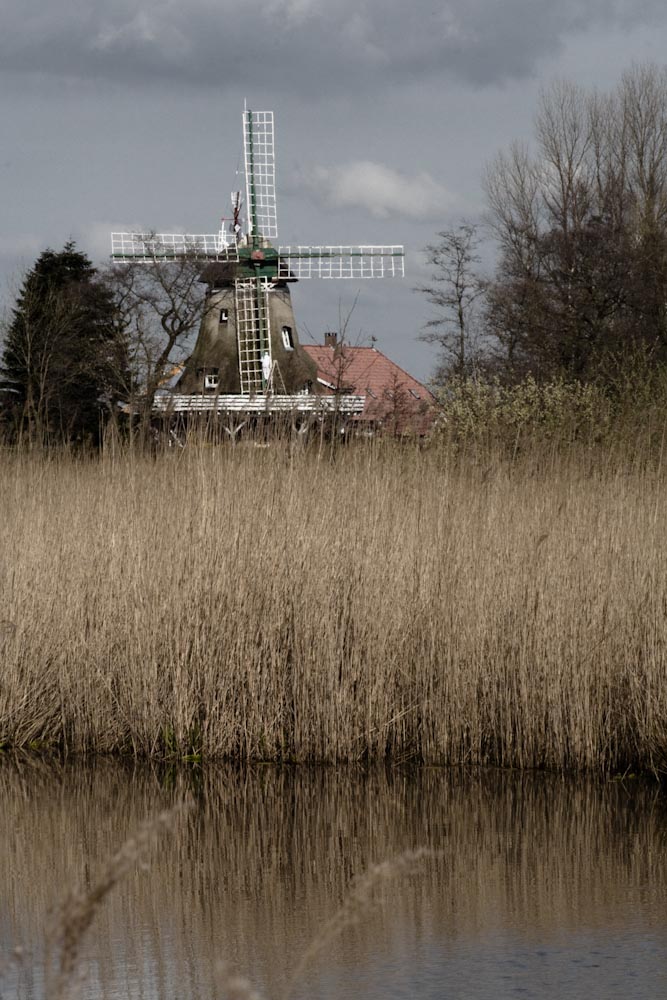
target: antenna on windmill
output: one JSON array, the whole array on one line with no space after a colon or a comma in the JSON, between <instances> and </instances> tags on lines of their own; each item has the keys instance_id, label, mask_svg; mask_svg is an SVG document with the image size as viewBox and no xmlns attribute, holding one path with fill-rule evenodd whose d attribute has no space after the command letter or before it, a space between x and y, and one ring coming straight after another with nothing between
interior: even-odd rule
<instances>
[{"instance_id":1,"label":"antenna on windmill","mask_svg":"<svg viewBox=\"0 0 667 1000\"><path fill-rule=\"evenodd\" d=\"M229 223L228 231L236 242L240 239L242 231L242 227L240 219L242 204L240 191L232 191L230 197L232 216L223 216L221 220L221 230L225 231L225 223Z\"/></svg>"},{"instance_id":2,"label":"antenna on windmill","mask_svg":"<svg viewBox=\"0 0 667 1000\"><path fill-rule=\"evenodd\" d=\"M241 195L240 191L231 192L232 209L233 213L232 226L232 231L236 240L239 240L242 229L240 219L242 206Z\"/></svg>"}]
</instances>

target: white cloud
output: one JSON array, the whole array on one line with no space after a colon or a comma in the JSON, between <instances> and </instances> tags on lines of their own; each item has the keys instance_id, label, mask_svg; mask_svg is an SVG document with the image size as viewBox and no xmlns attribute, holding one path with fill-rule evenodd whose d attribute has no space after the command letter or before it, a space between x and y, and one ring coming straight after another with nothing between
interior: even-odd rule
<instances>
[{"instance_id":1,"label":"white cloud","mask_svg":"<svg viewBox=\"0 0 667 1000\"><path fill-rule=\"evenodd\" d=\"M284 18L291 24L298 25L315 16L319 11L320 5L317 0L267 0L266 9L266 13L276 19Z\"/></svg>"},{"instance_id":2,"label":"white cloud","mask_svg":"<svg viewBox=\"0 0 667 1000\"><path fill-rule=\"evenodd\" d=\"M104 21L89 43L91 49L99 52L111 53L115 50L119 52L144 48L151 48L158 51L167 59L176 59L189 53L191 48L191 42L180 28L158 17L155 12L139 11L134 16L115 25Z\"/></svg>"},{"instance_id":3,"label":"white cloud","mask_svg":"<svg viewBox=\"0 0 667 1000\"><path fill-rule=\"evenodd\" d=\"M333 208L358 208L377 218L400 217L415 220L425 220L439 215L455 206L457 198L425 171L409 176L380 163L362 160L335 167L316 166L301 176L300 182L316 199Z\"/></svg>"},{"instance_id":4,"label":"white cloud","mask_svg":"<svg viewBox=\"0 0 667 1000\"><path fill-rule=\"evenodd\" d=\"M91 41L91 47L100 51L109 50L117 46L123 47L136 42L150 43L156 41L156 33L148 14L144 12L139 12L132 19L118 25L103 24Z\"/></svg>"},{"instance_id":5,"label":"white cloud","mask_svg":"<svg viewBox=\"0 0 667 1000\"><path fill-rule=\"evenodd\" d=\"M93 222L79 228L75 234L77 243L80 249L87 254L95 263L103 265L110 261L111 249L111 232L142 232L147 230L145 226L128 224L127 220L121 224L117 223Z\"/></svg>"}]
</instances>

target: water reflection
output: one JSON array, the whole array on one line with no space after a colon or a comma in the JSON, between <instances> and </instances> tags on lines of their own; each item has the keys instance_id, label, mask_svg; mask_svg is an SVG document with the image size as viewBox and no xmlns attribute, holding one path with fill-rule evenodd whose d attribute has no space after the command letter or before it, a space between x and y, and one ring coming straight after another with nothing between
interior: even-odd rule
<instances>
[{"instance_id":1,"label":"water reflection","mask_svg":"<svg viewBox=\"0 0 667 1000\"><path fill-rule=\"evenodd\" d=\"M0 935L3 953L19 942L30 950L15 972L5 972L5 997L35 1000L42 996L43 941L48 912L67 886L87 880L142 821L191 794L196 808L178 818L171 836L162 839L147 870L137 870L114 889L97 916L85 946L86 997L198 1000L215 996L214 966L222 958L250 977L270 998L280 996L308 943L342 902L351 881L373 863L424 845L442 853L419 874L385 884L379 905L332 943L312 962L295 995L306 997L586 997L654 997L667 994L666 801L653 785L605 783L492 771L469 773L436 769L376 771L260 767L174 771L101 762L54 766L6 761L0 767L0 884L3 888Z\"/></svg>"}]
</instances>

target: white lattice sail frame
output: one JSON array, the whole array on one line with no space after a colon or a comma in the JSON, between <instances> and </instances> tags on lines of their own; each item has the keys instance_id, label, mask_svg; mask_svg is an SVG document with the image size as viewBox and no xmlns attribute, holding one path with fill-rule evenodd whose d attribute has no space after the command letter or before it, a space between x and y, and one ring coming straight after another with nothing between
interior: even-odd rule
<instances>
[{"instance_id":1,"label":"white lattice sail frame","mask_svg":"<svg viewBox=\"0 0 667 1000\"><path fill-rule=\"evenodd\" d=\"M404 276L404 249L402 245L373 246L369 245L347 246L298 246L279 246L279 277L284 278L292 277L300 279L316 278L329 279L365 279Z\"/></svg>"},{"instance_id":2,"label":"white lattice sail frame","mask_svg":"<svg viewBox=\"0 0 667 1000\"><path fill-rule=\"evenodd\" d=\"M120 261L138 261L153 262L157 260L169 260L187 257L198 260L238 261L237 243L222 231L216 234L174 234L117 232L111 234L112 246L112 259Z\"/></svg>"},{"instance_id":3,"label":"white lattice sail frame","mask_svg":"<svg viewBox=\"0 0 667 1000\"><path fill-rule=\"evenodd\" d=\"M278 236L275 178L274 113L267 111L259 112L244 110L243 115L243 129L248 235L274 239ZM253 218L256 222L257 232L253 232Z\"/></svg>"},{"instance_id":4,"label":"white lattice sail frame","mask_svg":"<svg viewBox=\"0 0 667 1000\"><path fill-rule=\"evenodd\" d=\"M242 394L260 393L264 390L267 380L264 373L264 356L268 354L268 366L272 364L268 297L269 291L269 284L267 279L236 280L235 292L237 339L239 362L240 389Z\"/></svg>"}]
</instances>

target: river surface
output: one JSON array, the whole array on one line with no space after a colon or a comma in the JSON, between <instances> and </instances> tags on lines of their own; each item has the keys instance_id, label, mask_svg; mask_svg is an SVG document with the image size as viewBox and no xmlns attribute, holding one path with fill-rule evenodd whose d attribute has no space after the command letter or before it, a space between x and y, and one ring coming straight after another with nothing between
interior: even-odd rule
<instances>
[{"instance_id":1,"label":"river surface","mask_svg":"<svg viewBox=\"0 0 667 1000\"><path fill-rule=\"evenodd\" d=\"M667 998L667 798L656 786L633 780L603 782L493 771L320 769L271 767L170 769L79 762L56 766L33 760L0 760L0 995L3 1000L43 1000L48 940L58 966L59 901L78 887L90 891L116 851L150 819L186 800L191 805L167 818L167 827L142 861L126 850L128 871L94 909L74 973L62 995L93 1000L206 1000L224 997L233 971L244 975L263 998L402 998L622 1000Z\"/></svg>"}]
</instances>

